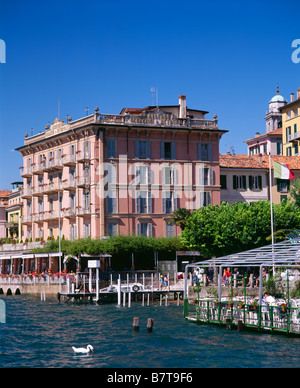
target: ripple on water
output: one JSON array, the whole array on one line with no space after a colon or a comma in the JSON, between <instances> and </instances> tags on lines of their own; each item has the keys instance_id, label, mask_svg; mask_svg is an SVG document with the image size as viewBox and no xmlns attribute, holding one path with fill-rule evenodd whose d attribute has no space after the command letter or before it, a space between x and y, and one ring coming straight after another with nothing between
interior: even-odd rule
<instances>
[{"instance_id":1,"label":"ripple on water","mask_svg":"<svg viewBox=\"0 0 300 388\"><path fill-rule=\"evenodd\" d=\"M230 331L214 326L193 324L183 319L182 307L174 306L163 306L143 307L139 304L133 304L131 308L120 308L114 305L106 305L102 306L59 303L54 299L49 298L43 303L38 298L21 296L19 297L4 297L7 310L7 324L0 324L0 367L58 367L143 368L148 367L161 368L248 367L299 367L299 350L300 340L275 335ZM85 346L90 343L94 346L95 353L84 356L75 356L71 346ZM140 329L137 333L131 329L134 316L140 317ZM147 318L154 318L153 333L146 333Z\"/></svg>"}]
</instances>

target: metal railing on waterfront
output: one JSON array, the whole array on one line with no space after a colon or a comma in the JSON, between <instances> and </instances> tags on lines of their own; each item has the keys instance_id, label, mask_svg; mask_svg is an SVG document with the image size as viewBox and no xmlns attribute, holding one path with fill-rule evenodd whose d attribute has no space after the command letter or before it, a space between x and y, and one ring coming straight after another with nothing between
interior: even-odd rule
<instances>
[{"instance_id":1,"label":"metal railing on waterfront","mask_svg":"<svg viewBox=\"0 0 300 388\"><path fill-rule=\"evenodd\" d=\"M28 285L43 284L45 285L58 284L60 283L65 285L68 274L67 276L62 275L62 276L56 275L58 274L52 275L43 274L35 275L14 275L8 274L10 275L0 275L0 285L20 285L24 284Z\"/></svg>"},{"instance_id":2,"label":"metal railing on waterfront","mask_svg":"<svg viewBox=\"0 0 300 388\"><path fill-rule=\"evenodd\" d=\"M248 301L245 303L241 300L237 300L232 302L228 300L220 302L210 299L187 298L184 302L184 317L189 320L199 322L220 324L221 325L228 325L237 326L241 323L244 327L248 328L266 331L272 331L290 333L300 335L300 299L290 300L289 307L280 299L276 305L271 306L267 305L258 306L254 305Z\"/></svg>"}]
</instances>

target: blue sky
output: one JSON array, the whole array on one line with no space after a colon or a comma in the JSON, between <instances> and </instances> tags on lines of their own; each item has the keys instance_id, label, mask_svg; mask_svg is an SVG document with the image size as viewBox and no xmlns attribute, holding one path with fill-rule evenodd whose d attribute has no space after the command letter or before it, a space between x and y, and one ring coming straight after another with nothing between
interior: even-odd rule
<instances>
[{"instance_id":1,"label":"blue sky","mask_svg":"<svg viewBox=\"0 0 300 388\"><path fill-rule=\"evenodd\" d=\"M13 181L20 180L19 171L22 161L20 154L13 150L23 144L25 132L37 134L58 115L58 100L60 100L60 118L64 119L67 114L76 119L85 115L85 108L89 107L91 114L97 105L102 113L119 113L123 107L142 107L152 104L151 86L158 88L159 105L177 105L179 94L186 94L188 107L209 111L208 120L217 113L220 127L229 131L220 142L220 152L224 153L233 147L236 153L246 153L245 139L252 137L257 131L263 133L265 129L264 117L269 101L276 92L277 82L283 96L289 101L289 95L300 87L300 65L292 62L292 41L300 38L299 16L300 5L297 0L248 1L154 0L99 0L73 1L0 0L0 38L6 41L6 64L0 64L0 189L8 189Z\"/></svg>"}]
</instances>

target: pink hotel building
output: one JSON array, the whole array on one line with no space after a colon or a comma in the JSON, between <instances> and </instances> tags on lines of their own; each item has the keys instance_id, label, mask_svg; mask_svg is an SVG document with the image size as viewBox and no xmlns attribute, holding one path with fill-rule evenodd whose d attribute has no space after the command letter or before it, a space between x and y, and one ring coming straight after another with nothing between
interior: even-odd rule
<instances>
[{"instance_id":1,"label":"pink hotel building","mask_svg":"<svg viewBox=\"0 0 300 388\"><path fill-rule=\"evenodd\" d=\"M74 121L70 117L67 122L57 119L41 133L30 137L25 134L24 145L16 149L23 155L23 165L19 171L24 181L23 206L23 239L57 237L60 232L66 239L85 238L89 236L93 238L119 234L135 234L157 237L178 235L180 231L177 226L170 223L172 212L180 207L195 209L208 204L220 204L219 140L226 131L218 128L217 116L212 120L205 119L206 111L186 108L186 96L179 96L179 105L163 106L151 106L141 109L124 108L119 115L100 114L98 107L93 114Z\"/></svg>"}]
</instances>

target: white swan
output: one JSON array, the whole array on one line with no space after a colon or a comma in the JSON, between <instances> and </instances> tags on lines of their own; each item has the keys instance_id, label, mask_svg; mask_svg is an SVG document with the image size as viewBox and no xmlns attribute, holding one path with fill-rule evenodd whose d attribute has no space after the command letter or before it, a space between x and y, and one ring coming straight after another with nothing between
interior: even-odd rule
<instances>
[{"instance_id":1,"label":"white swan","mask_svg":"<svg viewBox=\"0 0 300 388\"><path fill-rule=\"evenodd\" d=\"M94 350L93 346L89 345L88 344L87 348L78 348L72 347L72 348L74 352L74 353L79 354L87 354L91 351L94 352Z\"/></svg>"}]
</instances>

